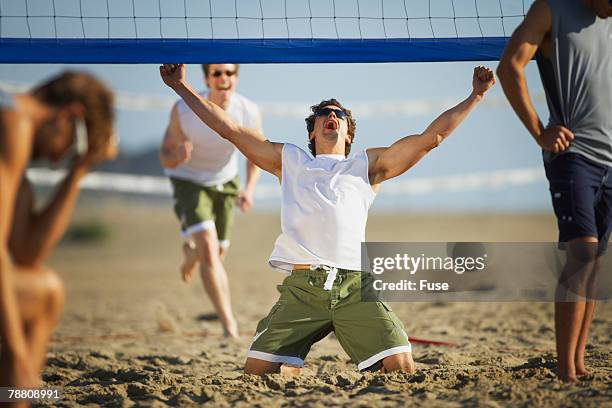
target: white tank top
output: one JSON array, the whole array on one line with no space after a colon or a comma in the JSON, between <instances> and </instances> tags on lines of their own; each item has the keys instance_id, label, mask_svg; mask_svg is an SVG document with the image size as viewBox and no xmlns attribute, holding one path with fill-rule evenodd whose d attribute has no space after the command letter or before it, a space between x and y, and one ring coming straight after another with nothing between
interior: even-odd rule
<instances>
[{"instance_id":1,"label":"white tank top","mask_svg":"<svg viewBox=\"0 0 612 408\"><path fill-rule=\"evenodd\" d=\"M194 144L191 159L187 162L179 165L173 169L164 169L167 176L190 181L203 186L213 186L222 184L234 178L238 173L238 153L233 144L222 138L202 121L181 99L177 104L180 127L183 133ZM239 94L234 93L226 111L238 125L250 128L256 128L258 124L259 111L257 105ZM199 94L205 99L208 95L207 91Z\"/></svg>"},{"instance_id":2,"label":"white tank top","mask_svg":"<svg viewBox=\"0 0 612 408\"><path fill-rule=\"evenodd\" d=\"M290 144L284 144L282 155L282 171L281 234L277 239L269 261L272 267L290 272L293 264L319 264L344 269L361 270L361 242L365 241L365 233L368 211L376 195L368 180L368 157L365 151L360 152L350 159L346 159L343 155L321 154L313 158L297 146Z\"/></svg>"}]
</instances>

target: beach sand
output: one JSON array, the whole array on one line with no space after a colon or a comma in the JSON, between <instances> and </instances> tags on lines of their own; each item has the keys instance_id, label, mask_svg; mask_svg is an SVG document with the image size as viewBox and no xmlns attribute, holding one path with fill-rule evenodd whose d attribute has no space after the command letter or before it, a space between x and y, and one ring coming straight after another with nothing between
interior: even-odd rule
<instances>
[{"instance_id":1,"label":"beach sand","mask_svg":"<svg viewBox=\"0 0 612 408\"><path fill-rule=\"evenodd\" d=\"M43 378L46 386L59 387L63 395L57 405L153 406L207 404L214 406L408 406L612 406L612 304L600 303L593 319L586 361L591 372L576 385L562 383L555 378L553 307L552 303L395 303L391 304L411 336L456 343L455 347L412 344L417 368L416 374L397 373L386 375L359 372L332 335L313 346L300 377L270 375L262 378L242 374L246 351L259 319L265 316L277 298L276 286L284 276L267 268L267 259L281 225L277 213L238 215L226 264L230 280L233 307L238 319L242 335L239 341L223 339L220 324L207 318L213 311L197 275L188 285L180 281L181 241L170 205L144 205L140 202L116 199L99 203L81 203L72 225L103 225L109 236L100 243L79 239L65 239L48 262L64 277L67 291L65 310L52 339ZM458 215L371 214L367 235L368 241L555 241L555 221L549 214L519 215L490 214Z\"/></svg>"}]
</instances>

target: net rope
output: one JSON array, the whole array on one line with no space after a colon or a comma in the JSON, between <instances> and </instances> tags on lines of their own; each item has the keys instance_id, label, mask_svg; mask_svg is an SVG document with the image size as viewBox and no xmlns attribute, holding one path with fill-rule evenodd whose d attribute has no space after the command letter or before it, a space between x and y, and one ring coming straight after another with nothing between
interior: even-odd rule
<instances>
[{"instance_id":1,"label":"net rope","mask_svg":"<svg viewBox=\"0 0 612 408\"><path fill-rule=\"evenodd\" d=\"M309 41L316 46L323 44L359 46L364 47L372 42L377 45L398 41L405 45L418 44L423 41L444 40L449 44L462 44L473 46L475 40L485 43L507 38L524 17L526 9L533 0L289 0L186 0L178 1L156 0L0 0L0 45L15 42L23 44L53 44L52 40L68 44L89 42L90 47L101 47L105 44L121 43L125 45L162 44L207 44L216 41L219 46L252 44L278 46L283 39L285 46L302 46ZM445 44L439 41L433 44Z\"/></svg>"}]
</instances>

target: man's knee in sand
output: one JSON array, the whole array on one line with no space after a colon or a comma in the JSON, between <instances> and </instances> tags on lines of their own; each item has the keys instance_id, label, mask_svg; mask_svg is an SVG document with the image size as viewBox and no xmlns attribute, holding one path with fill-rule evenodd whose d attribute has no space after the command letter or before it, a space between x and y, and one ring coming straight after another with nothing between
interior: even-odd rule
<instances>
[{"instance_id":1,"label":"man's knee in sand","mask_svg":"<svg viewBox=\"0 0 612 408\"><path fill-rule=\"evenodd\" d=\"M411 353L400 353L384 358L382 362L381 372L387 373L397 371L403 371L409 373L414 373L415 369L415 364L412 357Z\"/></svg>"},{"instance_id":2,"label":"man's knee in sand","mask_svg":"<svg viewBox=\"0 0 612 408\"><path fill-rule=\"evenodd\" d=\"M283 364L271 362L254 358L248 357L244 369L245 374L257 375L261 376L267 374L279 374L288 376L299 375L302 368Z\"/></svg>"},{"instance_id":3,"label":"man's knee in sand","mask_svg":"<svg viewBox=\"0 0 612 408\"><path fill-rule=\"evenodd\" d=\"M301 368L267 361L253 358L247 358L244 370L246 374L258 375L273 374L275 373L289 376L293 375L297 375L301 372ZM411 353L401 353L390 356L383 359L380 371L384 373L388 373L396 371L403 371L407 373L415 373L415 365Z\"/></svg>"},{"instance_id":4,"label":"man's knee in sand","mask_svg":"<svg viewBox=\"0 0 612 408\"><path fill-rule=\"evenodd\" d=\"M18 303L22 318L26 324L34 320L42 318L56 320L60 313L63 307L65 296L65 290L64 285L59 276L54 270L43 266L35 267L24 267L16 266L15 283Z\"/></svg>"}]
</instances>

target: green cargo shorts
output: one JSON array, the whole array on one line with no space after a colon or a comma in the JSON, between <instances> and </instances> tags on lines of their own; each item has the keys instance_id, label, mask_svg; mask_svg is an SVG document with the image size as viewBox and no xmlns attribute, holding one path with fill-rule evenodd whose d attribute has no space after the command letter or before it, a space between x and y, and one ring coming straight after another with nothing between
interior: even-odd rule
<instances>
[{"instance_id":1,"label":"green cargo shorts","mask_svg":"<svg viewBox=\"0 0 612 408\"><path fill-rule=\"evenodd\" d=\"M313 270L301 269L292 272L278 287L280 297L267 316L259 322L253 341L247 354L248 357L300 367L304 365L304 360L313 344L326 336L333 331L342 347L361 370L369 368L388 356L411 351L411 346L403 325L388 305L380 301L367 302L361 300L362 272L338 269L332 285L328 272L322 269Z\"/></svg>"},{"instance_id":2,"label":"green cargo shorts","mask_svg":"<svg viewBox=\"0 0 612 408\"><path fill-rule=\"evenodd\" d=\"M238 192L239 182L238 175L235 178L218 187L214 186L206 187L182 179L170 178L173 187L174 211L181 224L181 233L185 238L197 232L215 228L220 242L229 242L231 227L233 223L233 212L235 197Z\"/></svg>"}]
</instances>

